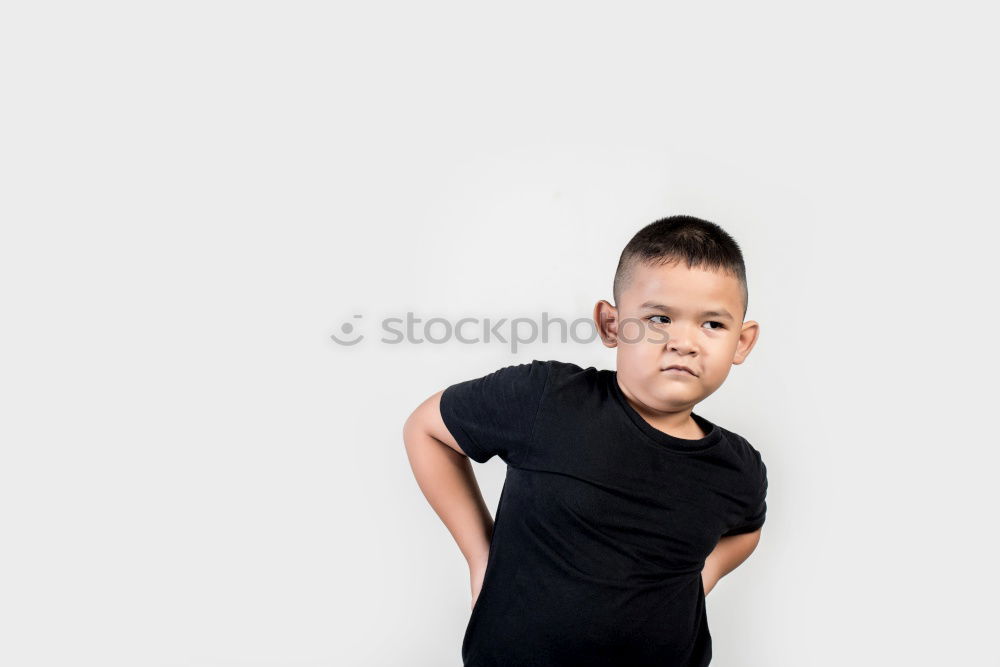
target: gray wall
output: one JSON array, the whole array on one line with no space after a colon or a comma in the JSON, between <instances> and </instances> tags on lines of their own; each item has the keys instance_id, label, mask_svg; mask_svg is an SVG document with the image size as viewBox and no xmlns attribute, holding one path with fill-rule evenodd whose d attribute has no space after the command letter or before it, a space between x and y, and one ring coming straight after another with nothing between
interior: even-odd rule
<instances>
[{"instance_id":1,"label":"gray wall","mask_svg":"<svg viewBox=\"0 0 1000 667\"><path fill-rule=\"evenodd\" d=\"M769 515L758 550L708 596L709 618L719 667L984 664L997 658L993 634L998 591L995 476L1000 459L989 421L995 414L997 101L991 64L1000 55L984 12L952 3L947 13L901 4L582 7L576 3L475 8L459 3L338 6L224 3L67 5L2 10L4 101L0 259L4 322L0 361L0 626L0 662L13 665L456 666L470 601L464 558L416 486L403 449L401 424L419 401L452 383L538 357L613 368L615 354L598 343L383 344L377 325L384 317L583 317L606 297L621 248L639 227L663 215L688 212L723 224L744 247L750 278L750 317L763 326L758 346L698 412L751 439L769 464ZM494 509L505 470L496 459L475 469ZM329 339L347 321L364 340L348 348Z\"/></svg>"}]
</instances>

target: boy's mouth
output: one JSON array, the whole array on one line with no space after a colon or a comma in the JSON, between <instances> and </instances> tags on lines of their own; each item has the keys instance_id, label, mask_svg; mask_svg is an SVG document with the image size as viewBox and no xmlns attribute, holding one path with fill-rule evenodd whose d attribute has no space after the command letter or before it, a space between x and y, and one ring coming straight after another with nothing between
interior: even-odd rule
<instances>
[{"instance_id":1,"label":"boy's mouth","mask_svg":"<svg viewBox=\"0 0 1000 667\"><path fill-rule=\"evenodd\" d=\"M662 369L663 372L668 372L678 374L685 374L693 376L697 376L692 370L685 366L677 364L674 364Z\"/></svg>"}]
</instances>

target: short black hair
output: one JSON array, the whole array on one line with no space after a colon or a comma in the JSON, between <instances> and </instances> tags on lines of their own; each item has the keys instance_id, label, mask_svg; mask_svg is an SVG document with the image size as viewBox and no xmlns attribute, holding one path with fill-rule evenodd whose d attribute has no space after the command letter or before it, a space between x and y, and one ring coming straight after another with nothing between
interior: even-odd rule
<instances>
[{"instance_id":1,"label":"short black hair","mask_svg":"<svg viewBox=\"0 0 1000 667\"><path fill-rule=\"evenodd\" d=\"M736 240L718 225L703 219L685 215L675 215L658 220L645 226L634 235L622 252L615 275L613 289L615 307L619 306L621 296L633 276L634 268L638 263L658 265L682 261L690 268L700 268L725 272L737 278L741 285L745 319L748 302L748 295L746 271L742 252Z\"/></svg>"}]
</instances>

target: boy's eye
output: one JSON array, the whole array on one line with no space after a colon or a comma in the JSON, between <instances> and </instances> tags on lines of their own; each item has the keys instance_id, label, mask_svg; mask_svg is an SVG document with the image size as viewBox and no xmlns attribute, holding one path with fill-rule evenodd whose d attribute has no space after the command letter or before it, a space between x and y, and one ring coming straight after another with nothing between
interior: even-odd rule
<instances>
[{"instance_id":1,"label":"boy's eye","mask_svg":"<svg viewBox=\"0 0 1000 667\"><path fill-rule=\"evenodd\" d=\"M654 315L647 318L648 320L653 321L658 324L666 324L669 322L661 322L655 321L655 318L661 318L669 320L669 316L658 315ZM716 327L712 327L712 329L716 329L725 328L723 324L719 322L715 321L710 321L706 323L709 324L719 325Z\"/></svg>"}]
</instances>

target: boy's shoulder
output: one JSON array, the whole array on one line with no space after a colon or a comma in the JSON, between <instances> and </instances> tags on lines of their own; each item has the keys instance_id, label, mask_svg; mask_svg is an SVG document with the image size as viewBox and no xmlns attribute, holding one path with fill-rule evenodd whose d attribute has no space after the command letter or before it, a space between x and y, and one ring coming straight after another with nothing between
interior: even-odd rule
<instances>
[{"instance_id":1,"label":"boy's shoulder","mask_svg":"<svg viewBox=\"0 0 1000 667\"><path fill-rule=\"evenodd\" d=\"M596 371L597 369L592 366L584 368L575 363L554 359L543 359L535 358L530 363L542 366L548 369L558 372L569 372L569 373L585 371Z\"/></svg>"},{"instance_id":2,"label":"boy's shoulder","mask_svg":"<svg viewBox=\"0 0 1000 667\"><path fill-rule=\"evenodd\" d=\"M716 427L721 429L723 433L741 455L757 466L763 466L763 461L761 452L745 437L716 423Z\"/></svg>"},{"instance_id":3,"label":"boy's shoulder","mask_svg":"<svg viewBox=\"0 0 1000 667\"><path fill-rule=\"evenodd\" d=\"M740 461L740 468L746 479L754 489L758 489L765 496L768 484L768 472L761 451L750 442L747 438L736 432L726 428L716 423L715 427L720 429L728 446L728 451Z\"/></svg>"},{"instance_id":4,"label":"boy's shoulder","mask_svg":"<svg viewBox=\"0 0 1000 667\"><path fill-rule=\"evenodd\" d=\"M524 367L530 366L540 371L540 375L544 376L545 396L556 403L563 402L578 403L584 395L599 394L601 387L606 387L613 371L598 368L594 366L582 366L576 363L557 359L534 359Z\"/></svg>"},{"instance_id":5,"label":"boy's shoulder","mask_svg":"<svg viewBox=\"0 0 1000 667\"><path fill-rule=\"evenodd\" d=\"M576 363L554 359L533 359L531 364L536 365L545 369L551 379L564 378L572 378L576 379L589 378L594 378L601 374L612 373L614 371L599 369L594 366L582 366Z\"/></svg>"}]
</instances>

